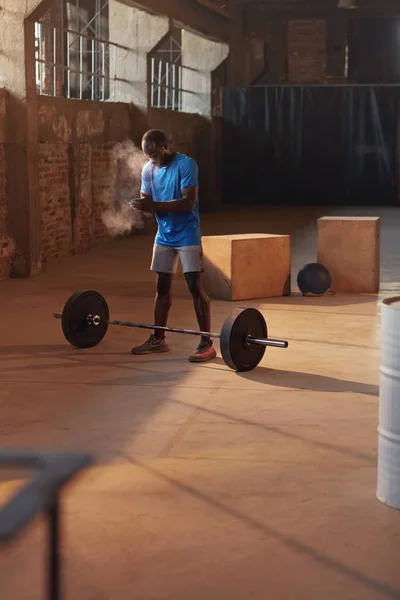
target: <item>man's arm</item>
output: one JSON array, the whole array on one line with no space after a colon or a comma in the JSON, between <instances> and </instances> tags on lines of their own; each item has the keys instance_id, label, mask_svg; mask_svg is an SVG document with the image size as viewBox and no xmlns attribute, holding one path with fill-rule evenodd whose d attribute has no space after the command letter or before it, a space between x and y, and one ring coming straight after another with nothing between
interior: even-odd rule
<instances>
[{"instance_id":1,"label":"man's arm","mask_svg":"<svg viewBox=\"0 0 400 600\"><path fill-rule=\"evenodd\" d=\"M164 213L191 212L195 205L197 197L198 191L198 186L191 186L185 188L181 190L182 199L160 202L152 202L154 212Z\"/></svg>"},{"instance_id":2,"label":"man's arm","mask_svg":"<svg viewBox=\"0 0 400 600\"><path fill-rule=\"evenodd\" d=\"M145 212L153 212L153 200L151 191L151 187L146 166L142 171L141 181L140 198L133 199L130 203L131 208Z\"/></svg>"}]
</instances>

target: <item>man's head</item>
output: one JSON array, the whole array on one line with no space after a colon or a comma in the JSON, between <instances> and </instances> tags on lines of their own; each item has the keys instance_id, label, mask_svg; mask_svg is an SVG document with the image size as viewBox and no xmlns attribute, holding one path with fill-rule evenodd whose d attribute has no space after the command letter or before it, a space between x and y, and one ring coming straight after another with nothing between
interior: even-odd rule
<instances>
[{"instance_id":1,"label":"man's head","mask_svg":"<svg viewBox=\"0 0 400 600\"><path fill-rule=\"evenodd\" d=\"M158 130L150 130L142 137L142 150L147 159L151 161L154 164L160 167L168 163L173 155L173 152L164 133Z\"/></svg>"}]
</instances>

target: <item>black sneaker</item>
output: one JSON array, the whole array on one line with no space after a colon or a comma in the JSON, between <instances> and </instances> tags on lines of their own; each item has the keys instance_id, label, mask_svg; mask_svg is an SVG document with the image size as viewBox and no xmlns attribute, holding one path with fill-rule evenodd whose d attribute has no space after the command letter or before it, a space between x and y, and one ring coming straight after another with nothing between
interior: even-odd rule
<instances>
[{"instance_id":1,"label":"black sneaker","mask_svg":"<svg viewBox=\"0 0 400 600\"><path fill-rule=\"evenodd\" d=\"M161 338L156 336L153 333L146 342L138 347L134 347L130 352L134 355L145 355L157 353L168 352L169 348L165 341L165 337Z\"/></svg>"}]
</instances>

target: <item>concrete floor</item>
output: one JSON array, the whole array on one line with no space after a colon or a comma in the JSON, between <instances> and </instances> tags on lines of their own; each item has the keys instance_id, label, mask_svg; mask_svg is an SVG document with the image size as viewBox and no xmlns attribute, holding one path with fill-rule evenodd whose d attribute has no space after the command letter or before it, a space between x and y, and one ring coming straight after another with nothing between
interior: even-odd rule
<instances>
[{"instance_id":1,"label":"concrete floor","mask_svg":"<svg viewBox=\"0 0 400 600\"><path fill-rule=\"evenodd\" d=\"M289 350L268 350L260 367L247 375L231 372L220 359L205 365L191 365L185 360L197 341L191 337L170 335L171 355L133 358L129 349L148 334L137 330L113 328L99 347L81 352L68 346L51 316L75 289L94 288L106 295L113 317L152 322L153 275L148 271L152 237L135 237L109 244L88 254L54 262L40 278L0 283L0 416L1 446L90 451L98 463L67 490L64 499L65 536L63 546L66 600L244 600L249 598L281 600L372 600L400 597L398 554L400 539L400 514L380 504L375 498L379 368L379 308L377 296L331 296L310 300L298 296L245 303L260 309L267 318L271 336L289 339ZM212 215L203 218L203 233L250 231L290 232L293 236L293 269L315 258L315 217L325 212L312 209L289 213L288 209ZM23 536L1 553L0 572L2 600L37 600L45 598L45 529L40 518ZM382 215L382 296L400 289L399 210L363 211ZM195 328L194 312L183 280L177 277L170 324ZM213 328L218 330L233 305L213 301ZM14 485L3 471L0 493L5 499Z\"/></svg>"}]
</instances>

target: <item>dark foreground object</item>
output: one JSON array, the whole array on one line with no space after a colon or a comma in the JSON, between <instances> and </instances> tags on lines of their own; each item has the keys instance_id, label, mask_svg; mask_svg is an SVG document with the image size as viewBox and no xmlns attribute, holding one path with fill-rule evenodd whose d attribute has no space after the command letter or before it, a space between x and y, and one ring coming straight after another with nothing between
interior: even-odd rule
<instances>
[{"instance_id":1,"label":"dark foreground object","mask_svg":"<svg viewBox=\"0 0 400 600\"><path fill-rule=\"evenodd\" d=\"M11 467L29 467L37 471L28 484L24 487L0 509L0 544L8 543L42 511L49 518L48 586L48 600L61 600L60 505L60 493L63 487L91 463L91 459L88 455L70 454L30 453L26 451L6 450L0 450L0 466Z\"/></svg>"}]
</instances>

